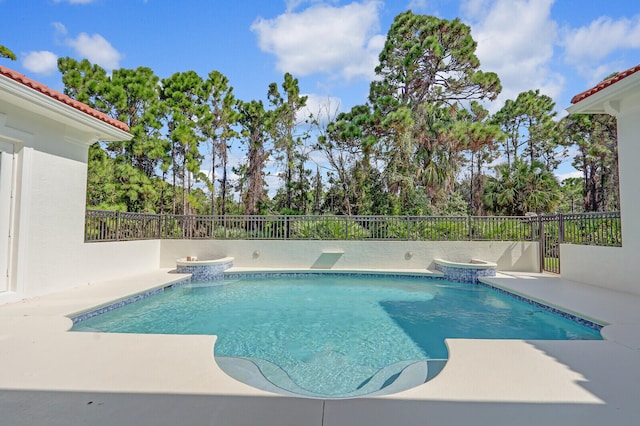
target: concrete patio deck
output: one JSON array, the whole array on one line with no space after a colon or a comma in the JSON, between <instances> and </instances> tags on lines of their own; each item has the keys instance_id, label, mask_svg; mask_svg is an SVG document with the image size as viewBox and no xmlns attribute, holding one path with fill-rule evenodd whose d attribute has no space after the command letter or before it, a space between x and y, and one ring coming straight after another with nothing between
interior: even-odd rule
<instances>
[{"instance_id":1,"label":"concrete patio deck","mask_svg":"<svg viewBox=\"0 0 640 426\"><path fill-rule=\"evenodd\" d=\"M0 306L0 425L304 425L447 425L480 424L503 425L635 425L640 421L640 407L637 397L640 387L640 297L568 281L558 277L539 274L504 274L488 280L493 284L609 324L603 331L604 341L540 341L448 339L449 362L436 378L416 388L388 396L347 400L327 400L285 397L256 389L230 378L216 366L213 356L214 336L172 336L67 332L72 324L68 315L170 282L181 277L165 269L126 279L92 284L28 300Z\"/></svg>"}]
</instances>

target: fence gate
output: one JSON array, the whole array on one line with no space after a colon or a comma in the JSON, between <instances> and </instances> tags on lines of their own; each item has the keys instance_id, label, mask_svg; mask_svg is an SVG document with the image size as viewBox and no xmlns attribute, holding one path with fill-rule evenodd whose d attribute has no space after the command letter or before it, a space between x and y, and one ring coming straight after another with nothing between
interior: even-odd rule
<instances>
[{"instance_id":1,"label":"fence gate","mask_svg":"<svg viewBox=\"0 0 640 426\"><path fill-rule=\"evenodd\" d=\"M540 264L542 272L560 273L560 245L563 241L563 222L561 213L552 215L538 215L539 228Z\"/></svg>"}]
</instances>

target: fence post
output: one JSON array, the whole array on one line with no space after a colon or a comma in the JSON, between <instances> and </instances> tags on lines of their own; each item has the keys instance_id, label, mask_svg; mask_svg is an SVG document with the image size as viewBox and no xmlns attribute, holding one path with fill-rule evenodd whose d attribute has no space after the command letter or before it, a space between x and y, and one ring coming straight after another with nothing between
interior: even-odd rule
<instances>
[{"instance_id":1,"label":"fence post","mask_svg":"<svg viewBox=\"0 0 640 426\"><path fill-rule=\"evenodd\" d=\"M538 217L539 241L539 267L541 274L544 270L545 258L544 256L545 252L545 247L544 226L543 215L541 213Z\"/></svg>"},{"instance_id":2,"label":"fence post","mask_svg":"<svg viewBox=\"0 0 640 426\"><path fill-rule=\"evenodd\" d=\"M561 212L557 215L558 217L558 244L564 243L565 231L564 220L564 216Z\"/></svg>"},{"instance_id":3,"label":"fence post","mask_svg":"<svg viewBox=\"0 0 640 426\"><path fill-rule=\"evenodd\" d=\"M408 215L406 216L407 226L407 241L409 241L411 240L410 233L410 224L411 224L410 220L410 216Z\"/></svg>"},{"instance_id":4,"label":"fence post","mask_svg":"<svg viewBox=\"0 0 640 426\"><path fill-rule=\"evenodd\" d=\"M287 215L284 216L285 222L285 240L289 239L290 233L290 229L289 216Z\"/></svg>"},{"instance_id":5,"label":"fence post","mask_svg":"<svg viewBox=\"0 0 640 426\"><path fill-rule=\"evenodd\" d=\"M120 230L119 232L120 224L120 211L118 210L116 210L116 241L119 241L120 239Z\"/></svg>"},{"instance_id":6,"label":"fence post","mask_svg":"<svg viewBox=\"0 0 640 426\"><path fill-rule=\"evenodd\" d=\"M349 238L348 234L349 224L349 216L345 216L345 240L348 240Z\"/></svg>"},{"instance_id":7,"label":"fence post","mask_svg":"<svg viewBox=\"0 0 640 426\"><path fill-rule=\"evenodd\" d=\"M470 215L468 215L468 240L471 241L472 241L473 238L472 233L473 235L472 226L472 216Z\"/></svg>"},{"instance_id":8,"label":"fence post","mask_svg":"<svg viewBox=\"0 0 640 426\"><path fill-rule=\"evenodd\" d=\"M531 240L532 242L536 240L536 233L537 223L539 219L536 215L536 220L534 220L534 218L530 216L529 215L530 230L530 234Z\"/></svg>"},{"instance_id":9,"label":"fence post","mask_svg":"<svg viewBox=\"0 0 640 426\"><path fill-rule=\"evenodd\" d=\"M85 214L84 233L84 242L87 242L88 240L89 221L89 215L90 215L89 211L85 209Z\"/></svg>"}]
</instances>

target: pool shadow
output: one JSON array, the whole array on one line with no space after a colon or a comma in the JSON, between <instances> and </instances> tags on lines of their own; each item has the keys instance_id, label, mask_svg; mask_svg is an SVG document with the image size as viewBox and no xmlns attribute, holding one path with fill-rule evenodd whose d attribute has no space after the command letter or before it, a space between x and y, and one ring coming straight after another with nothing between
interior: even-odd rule
<instances>
[{"instance_id":1,"label":"pool shadow","mask_svg":"<svg viewBox=\"0 0 640 426\"><path fill-rule=\"evenodd\" d=\"M426 301L381 301L379 304L387 314L421 350L425 354L426 358L441 359L448 359L448 353L444 339L452 336L445 336L440 327L430 327L429 333L425 333L425 317L435 309L439 309L436 301L436 307L433 300Z\"/></svg>"},{"instance_id":2,"label":"pool shadow","mask_svg":"<svg viewBox=\"0 0 640 426\"><path fill-rule=\"evenodd\" d=\"M323 252L316 260L313 264L310 269L331 269L338 261L344 253L341 251L335 250L337 251L331 251Z\"/></svg>"}]
</instances>

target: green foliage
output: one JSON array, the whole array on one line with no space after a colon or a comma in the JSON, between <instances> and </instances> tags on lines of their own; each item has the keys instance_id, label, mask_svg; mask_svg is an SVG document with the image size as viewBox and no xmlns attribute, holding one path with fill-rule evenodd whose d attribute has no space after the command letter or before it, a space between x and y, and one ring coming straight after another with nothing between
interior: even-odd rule
<instances>
[{"instance_id":1,"label":"green foliage","mask_svg":"<svg viewBox=\"0 0 640 426\"><path fill-rule=\"evenodd\" d=\"M166 147L161 138L161 121L162 107L159 101L158 85L159 79L150 68L140 67L134 70L122 69L113 71L108 84L105 84L104 95L105 104L102 109L107 113L128 124L133 135L132 141L116 142L110 142L107 146L109 151L119 156L122 160L145 173L150 178L155 176L155 171L165 155Z\"/></svg>"},{"instance_id":2,"label":"green foliage","mask_svg":"<svg viewBox=\"0 0 640 426\"><path fill-rule=\"evenodd\" d=\"M276 83L271 83L269 87L268 98L273 110L273 122L271 128L273 140L273 153L276 159L282 166L283 172L281 176L284 183L285 196L284 205L286 209L291 209L294 203L306 210L305 191L300 191L301 185L295 192L294 174L297 167L300 173L299 178L304 180L305 176L304 163L308 160L308 155L302 151L304 140L308 138L308 133L295 134L300 124L297 117L302 108L306 106L307 96L301 96L298 80L286 72L282 85L283 93L281 94ZM294 190L296 197L294 202Z\"/></svg>"},{"instance_id":3,"label":"green foliage","mask_svg":"<svg viewBox=\"0 0 640 426\"><path fill-rule=\"evenodd\" d=\"M264 204L266 196L264 177L264 164L270 154L266 148L268 136L272 129L273 121L273 116L264 107L262 101L254 101L248 102L239 102L238 107L240 114L239 123L241 127L241 134L247 139L248 151L247 155L248 159L248 163L245 173L247 177L247 189L243 196L243 201L245 208L245 214L253 215L260 213L260 205Z\"/></svg>"},{"instance_id":4,"label":"green foliage","mask_svg":"<svg viewBox=\"0 0 640 426\"><path fill-rule=\"evenodd\" d=\"M494 220L487 221L477 220L473 221L472 228L472 240L492 240L515 241L531 240L535 238L535 229L537 229L537 217L526 217L509 220L494 221Z\"/></svg>"},{"instance_id":5,"label":"green foliage","mask_svg":"<svg viewBox=\"0 0 640 426\"><path fill-rule=\"evenodd\" d=\"M470 110L463 110L458 113L458 120L453 127L453 138L458 140L463 151L468 153L469 178L468 183L468 203L467 214L478 215L484 214L484 205L482 198L484 190L485 176L484 171L485 165L496 158L495 148L498 143L506 138L498 125L491 123L488 111L475 101L471 101Z\"/></svg>"},{"instance_id":6,"label":"green foliage","mask_svg":"<svg viewBox=\"0 0 640 426\"><path fill-rule=\"evenodd\" d=\"M577 219L566 220L564 224L564 243L583 244L603 246L621 246L622 242L621 223L620 218L609 218L605 219L601 218L581 217Z\"/></svg>"},{"instance_id":7,"label":"green foliage","mask_svg":"<svg viewBox=\"0 0 640 426\"><path fill-rule=\"evenodd\" d=\"M561 129L553 119L556 114L554 110L555 104L549 96L541 94L538 89L520 93L515 100L508 99L504 105L494 116L492 121L501 127L506 137L503 141L503 151L507 159L507 164L517 161L532 163L537 162L544 164L550 170L556 170L562 156L557 150L562 144Z\"/></svg>"},{"instance_id":8,"label":"green foliage","mask_svg":"<svg viewBox=\"0 0 640 426\"><path fill-rule=\"evenodd\" d=\"M341 240L347 239L352 240L356 240L363 239L369 236L367 230L353 220L345 217L344 221L328 220L321 219L301 222L294 222L291 226L291 238L304 239Z\"/></svg>"},{"instance_id":9,"label":"green foliage","mask_svg":"<svg viewBox=\"0 0 640 426\"><path fill-rule=\"evenodd\" d=\"M566 178L561 184L561 198L558 210L564 213L579 213L584 211L583 206L584 195L583 192L583 178Z\"/></svg>"},{"instance_id":10,"label":"green foliage","mask_svg":"<svg viewBox=\"0 0 640 426\"><path fill-rule=\"evenodd\" d=\"M608 115L594 115L570 115L560 123L565 126L565 138L577 147L579 153L574 157L573 166L583 172L582 188L583 200L583 210L588 212L593 211L610 211L619 209L619 196L617 138L617 125L616 118Z\"/></svg>"},{"instance_id":11,"label":"green foliage","mask_svg":"<svg viewBox=\"0 0 640 426\"><path fill-rule=\"evenodd\" d=\"M384 104L394 109L398 106L408 106L413 109L425 103L441 103L450 104L473 99L495 99L502 89L496 73L486 73L478 70L480 63L475 54L476 43L471 36L470 28L458 19L450 21L426 15L415 15L410 10L396 16L387 36L376 70L379 80L372 82L370 100L385 112Z\"/></svg>"},{"instance_id":12,"label":"green foliage","mask_svg":"<svg viewBox=\"0 0 640 426\"><path fill-rule=\"evenodd\" d=\"M204 139L198 128L198 123L206 118L206 99L207 95L203 79L193 71L174 73L171 77L162 80L160 96L166 112L169 144L170 149L166 156L166 160L171 162L165 168L171 172L174 193L179 186L182 190L179 198L174 197L172 205L173 213L189 214L197 210L197 206L191 204L188 196L191 192L193 185L204 178L200 171L203 156L200 152L200 144Z\"/></svg>"},{"instance_id":13,"label":"green foliage","mask_svg":"<svg viewBox=\"0 0 640 426\"><path fill-rule=\"evenodd\" d=\"M513 215L523 215L529 212L543 213L554 212L560 200L560 187L555 177L543 164L536 162L529 164L520 161L516 161L510 165L504 164L495 167L496 175L488 177L484 200L489 211L500 214Z\"/></svg>"},{"instance_id":14,"label":"green foliage","mask_svg":"<svg viewBox=\"0 0 640 426\"><path fill-rule=\"evenodd\" d=\"M411 239L422 240L430 240L434 241L443 240L463 240L467 239L468 233L466 218L458 218L462 220L456 221L443 220L437 221L429 221L419 222L410 227L409 234Z\"/></svg>"},{"instance_id":15,"label":"green foliage","mask_svg":"<svg viewBox=\"0 0 640 426\"><path fill-rule=\"evenodd\" d=\"M117 210L135 212L143 212L154 213L159 195L157 189L161 184L145 175L142 171L109 156L98 143L90 146L88 165L90 171L87 182L87 206L92 209L103 210Z\"/></svg>"},{"instance_id":16,"label":"green foliage","mask_svg":"<svg viewBox=\"0 0 640 426\"><path fill-rule=\"evenodd\" d=\"M2 45L0 45L0 58L6 58L14 61L17 60L15 53L6 47Z\"/></svg>"},{"instance_id":17,"label":"green foliage","mask_svg":"<svg viewBox=\"0 0 640 426\"><path fill-rule=\"evenodd\" d=\"M226 214L230 183L228 177L229 150L231 146L231 140L240 136L234 127L241 117L236 107L237 101L233 93L233 87L230 86L229 81L220 71L212 71L205 82L204 91L208 98L209 109L205 111L205 116L199 124L205 137L210 141L211 157L211 179L207 181L211 199L211 214L216 214L215 191L214 178L216 174L217 161L218 157L222 171L220 180L220 202L219 211L222 215Z\"/></svg>"},{"instance_id":18,"label":"green foliage","mask_svg":"<svg viewBox=\"0 0 640 426\"><path fill-rule=\"evenodd\" d=\"M84 59L79 62L72 58L66 57L58 58L58 68L62 75L62 81L65 86L64 93L72 98L84 103L107 114L109 109L107 101L103 99L105 93L108 89L108 79L106 70L97 65L91 64L88 60Z\"/></svg>"},{"instance_id":19,"label":"green foliage","mask_svg":"<svg viewBox=\"0 0 640 426\"><path fill-rule=\"evenodd\" d=\"M478 121L474 130L463 131L458 124L458 114L469 101L496 98L501 89L497 74L481 72L479 61L475 54L476 44L471 36L469 27L457 20L449 21L426 15L416 15L409 11L397 16L388 33L386 43L379 57L380 62L376 70L378 77L371 85L369 98L374 112L376 131L370 133L378 138L385 137L388 148L385 174L390 192L397 196L396 204L402 212L411 211L416 187L420 187L429 198L429 204L437 206L445 203L454 186L455 176L460 166L459 153L470 146L468 139L483 132L483 128L494 130Z\"/></svg>"},{"instance_id":20,"label":"green foliage","mask_svg":"<svg viewBox=\"0 0 640 426\"><path fill-rule=\"evenodd\" d=\"M238 240L247 239L248 234L246 230L238 228L230 228L218 227L214 230L213 237L215 239L225 239Z\"/></svg>"}]
</instances>

